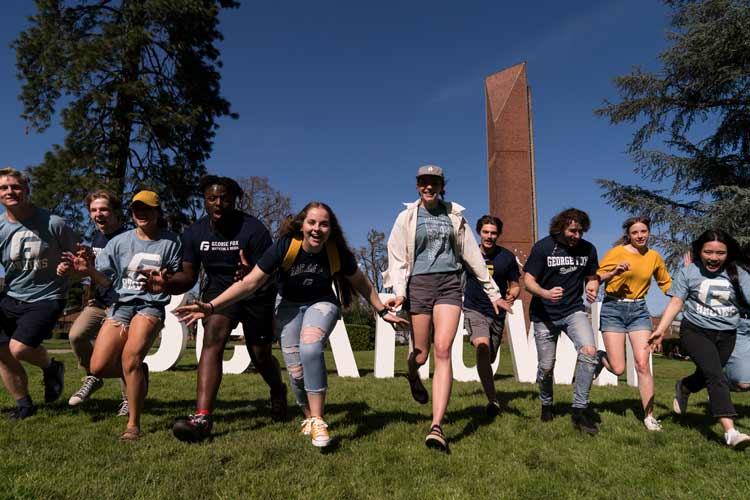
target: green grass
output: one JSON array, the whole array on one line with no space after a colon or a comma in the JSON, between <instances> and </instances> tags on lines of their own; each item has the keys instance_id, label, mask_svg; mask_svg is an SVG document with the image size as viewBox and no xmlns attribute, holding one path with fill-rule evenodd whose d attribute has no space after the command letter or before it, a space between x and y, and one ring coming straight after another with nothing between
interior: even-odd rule
<instances>
[{"instance_id":1,"label":"green grass","mask_svg":"<svg viewBox=\"0 0 750 500\"><path fill-rule=\"evenodd\" d=\"M575 432L570 423L568 409L572 395L570 386L556 386L556 419L547 425L539 422L536 386L513 381L509 353L503 349L501 369L495 380L505 411L493 421L484 416L485 400L478 383L455 383L445 426L453 454L446 456L425 448L422 441L430 423L430 407L413 403L404 378L376 379L372 376L373 352L356 353L362 379L331 377L327 418L337 446L322 455L298 431L298 414L291 408L289 422L272 423L266 408L268 390L256 373L225 376L221 391L213 441L189 446L174 439L169 431L174 417L193 411L195 394L195 353L189 350L176 370L151 375L152 384L143 421L144 438L133 444L116 441L126 421L113 415L118 404L119 384L110 380L84 408L71 410L64 401L78 386L81 374L71 354L57 355L66 362L66 396L51 406L42 406L37 416L15 424L0 420L1 498L326 498L640 498L744 498L750 488L747 471L750 456L723 448L719 427L706 414L706 393L692 396L688 416L677 420L669 413L674 380L692 371L692 363L655 358L657 417L663 420L663 433L649 433L642 427L637 389L625 386L592 389L593 406L600 418L601 434L594 438ZM739 426L749 429L750 394L733 395L740 415ZM42 401L39 370L30 369L33 398ZM397 349L397 374L403 373L405 350ZM10 396L2 390L0 407L11 408Z\"/></svg>"}]
</instances>

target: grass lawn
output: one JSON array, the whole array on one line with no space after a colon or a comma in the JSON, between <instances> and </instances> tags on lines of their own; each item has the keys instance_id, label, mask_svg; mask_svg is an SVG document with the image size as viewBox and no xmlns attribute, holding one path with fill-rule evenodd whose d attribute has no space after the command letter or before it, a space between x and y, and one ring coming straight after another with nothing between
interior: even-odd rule
<instances>
[{"instance_id":1,"label":"grass lawn","mask_svg":"<svg viewBox=\"0 0 750 500\"><path fill-rule=\"evenodd\" d=\"M65 397L51 406L41 406L37 416L15 424L0 419L1 498L160 498L409 498L745 498L750 488L748 469L750 455L723 448L719 426L707 415L706 392L692 396L688 416L677 419L670 414L674 380L692 371L692 363L655 358L657 415L663 422L664 432L648 433L642 425L637 389L625 386L592 389L592 403L600 419L601 434L594 438L576 432L571 426L568 409L572 396L571 386L556 386L556 420L541 424L536 386L513 381L509 352L504 348L496 383L504 410L494 421L484 416L485 399L478 383L455 383L445 426L453 454L444 455L427 449L422 443L430 422L431 407L413 402L404 378L374 379L372 351L356 353L361 379L331 377L326 417L337 445L323 455L298 433L299 415L294 407L287 422L272 423L266 405L269 392L257 374L227 375L222 384L213 441L190 446L174 439L170 430L173 418L193 411L195 394L195 351L188 351L176 370L154 374L143 420L144 437L135 444L117 442L126 420L113 416L120 398L117 381L109 381L83 408L68 409L67 398L78 386L81 375L71 354L56 355L67 364ZM750 429L750 394L734 394L741 428ZM39 370L29 369L33 399L43 401ZM397 348L397 375L404 372L405 349ZM13 404L6 391L1 391L0 408L9 409ZM329 373L335 372L329 357Z\"/></svg>"}]
</instances>

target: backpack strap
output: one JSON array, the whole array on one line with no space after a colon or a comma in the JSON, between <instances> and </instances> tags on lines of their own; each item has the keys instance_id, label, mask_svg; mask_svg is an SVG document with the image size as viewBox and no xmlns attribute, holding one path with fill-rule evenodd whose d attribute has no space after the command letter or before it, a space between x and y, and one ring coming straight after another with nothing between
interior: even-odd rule
<instances>
[{"instance_id":1,"label":"backpack strap","mask_svg":"<svg viewBox=\"0 0 750 500\"><path fill-rule=\"evenodd\" d=\"M281 268L284 272L288 272L295 260L297 256L302 245L302 239L300 238L293 237L290 242L290 245L286 253L282 263Z\"/></svg>"},{"instance_id":2,"label":"backpack strap","mask_svg":"<svg viewBox=\"0 0 750 500\"><path fill-rule=\"evenodd\" d=\"M328 260L331 276L335 274L340 271L341 267L340 257L335 243L329 241L326 244L326 249Z\"/></svg>"}]
</instances>

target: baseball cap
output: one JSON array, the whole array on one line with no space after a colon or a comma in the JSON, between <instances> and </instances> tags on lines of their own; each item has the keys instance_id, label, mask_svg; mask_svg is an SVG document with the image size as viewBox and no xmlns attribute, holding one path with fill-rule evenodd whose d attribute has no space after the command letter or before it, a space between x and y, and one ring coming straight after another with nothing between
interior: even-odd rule
<instances>
[{"instance_id":1,"label":"baseball cap","mask_svg":"<svg viewBox=\"0 0 750 500\"><path fill-rule=\"evenodd\" d=\"M129 206L132 207L136 202L140 202L148 206L156 208L160 207L160 202L158 194L152 191L146 190L142 190L137 193L133 198Z\"/></svg>"},{"instance_id":2,"label":"baseball cap","mask_svg":"<svg viewBox=\"0 0 750 500\"><path fill-rule=\"evenodd\" d=\"M444 179L443 168L438 166L432 165L419 166L416 177L427 176L435 176Z\"/></svg>"}]
</instances>

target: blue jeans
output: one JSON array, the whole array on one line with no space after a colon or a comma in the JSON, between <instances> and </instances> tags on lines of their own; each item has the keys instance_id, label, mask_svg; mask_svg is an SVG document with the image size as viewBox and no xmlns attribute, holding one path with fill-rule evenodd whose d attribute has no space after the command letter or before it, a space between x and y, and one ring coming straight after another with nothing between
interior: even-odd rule
<instances>
[{"instance_id":1,"label":"blue jeans","mask_svg":"<svg viewBox=\"0 0 750 500\"><path fill-rule=\"evenodd\" d=\"M750 319L742 318L738 326L735 346L725 368L727 378L732 386L739 383L750 384Z\"/></svg>"},{"instance_id":2,"label":"blue jeans","mask_svg":"<svg viewBox=\"0 0 750 500\"><path fill-rule=\"evenodd\" d=\"M552 405L553 399L553 373L556 356L557 341L563 330L573 343L578 354L578 361L575 373L573 408L586 408L593 379L595 369L598 363L596 356L585 354L581 349L585 346L595 346L595 336L590 322L585 312L579 311L558 320L541 322L534 322L534 333L538 357L538 366L537 381L542 405Z\"/></svg>"},{"instance_id":3,"label":"blue jeans","mask_svg":"<svg viewBox=\"0 0 750 500\"><path fill-rule=\"evenodd\" d=\"M307 393L322 394L327 390L327 373L324 357L325 344L339 318L339 306L330 302L318 302L310 304L295 303L282 299L276 307L276 326L282 349L282 354L285 362L291 385L298 405L304 407L308 406Z\"/></svg>"}]
</instances>

